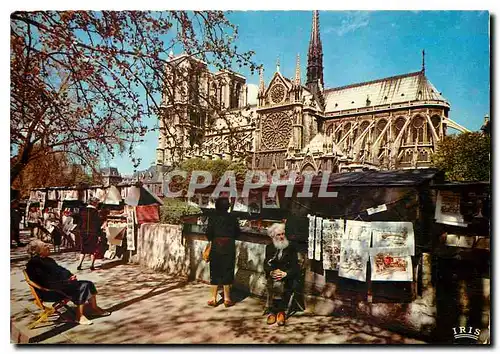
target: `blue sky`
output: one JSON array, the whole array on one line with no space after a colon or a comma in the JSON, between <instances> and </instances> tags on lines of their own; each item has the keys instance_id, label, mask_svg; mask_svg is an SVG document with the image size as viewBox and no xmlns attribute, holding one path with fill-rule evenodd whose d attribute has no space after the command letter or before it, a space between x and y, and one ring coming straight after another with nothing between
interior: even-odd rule
<instances>
[{"instance_id":1,"label":"blue sky","mask_svg":"<svg viewBox=\"0 0 500 354\"><path fill-rule=\"evenodd\" d=\"M490 114L489 13L484 11L320 11L320 29L324 55L323 59L325 88L335 87L417 71L422 67L422 49L425 49L426 74L428 78L451 104L450 118L471 130L477 130L481 127L485 114ZM279 57L281 73L288 77L294 77L296 56L300 53L302 78L306 77L307 51L311 28L312 15L311 11L237 11L227 15L229 20L239 27L238 48L243 51L252 50L256 52L254 60L265 67L265 82L269 82L276 69L276 62ZM136 154L143 160L139 170L146 169L155 159L158 133L152 132L146 136L146 141L136 149ZM118 167L121 174L130 174L134 170L127 156L109 161L110 165ZM250 84L258 84L258 74L251 76L248 71L240 70Z\"/></svg>"}]
</instances>

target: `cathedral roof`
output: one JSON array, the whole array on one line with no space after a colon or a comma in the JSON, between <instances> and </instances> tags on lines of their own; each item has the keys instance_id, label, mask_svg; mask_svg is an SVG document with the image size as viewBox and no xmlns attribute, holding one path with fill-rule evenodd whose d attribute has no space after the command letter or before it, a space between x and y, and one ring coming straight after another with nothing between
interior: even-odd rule
<instances>
[{"instance_id":1,"label":"cathedral roof","mask_svg":"<svg viewBox=\"0 0 500 354\"><path fill-rule=\"evenodd\" d=\"M381 79L368 82L354 84L336 88L326 89L324 92L326 105L325 112L332 112L374 106L384 105L419 100L434 100L446 102L446 100L441 94L426 77L423 71L410 73Z\"/></svg>"},{"instance_id":2,"label":"cathedral roof","mask_svg":"<svg viewBox=\"0 0 500 354\"><path fill-rule=\"evenodd\" d=\"M327 152L340 156L344 155L342 151L338 147L331 139L327 139L325 135L320 132L315 135L314 138L300 151L303 153L311 152L312 153L320 152L324 152L324 144L328 142L331 146L331 150Z\"/></svg>"}]
</instances>

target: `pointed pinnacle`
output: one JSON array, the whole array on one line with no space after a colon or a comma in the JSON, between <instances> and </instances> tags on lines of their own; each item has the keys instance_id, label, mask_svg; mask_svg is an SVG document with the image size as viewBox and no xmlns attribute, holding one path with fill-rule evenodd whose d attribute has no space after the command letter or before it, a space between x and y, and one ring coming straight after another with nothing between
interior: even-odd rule
<instances>
[{"instance_id":1,"label":"pointed pinnacle","mask_svg":"<svg viewBox=\"0 0 500 354\"><path fill-rule=\"evenodd\" d=\"M300 63L300 56L301 55L297 54L296 64L295 79L295 85L300 86L301 84L301 80Z\"/></svg>"},{"instance_id":2,"label":"pointed pinnacle","mask_svg":"<svg viewBox=\"0 0 500 354\"><path fill-rule=\"evenodd\" d=\"M423 49L422 52L422 72L426 73L425 72L425 49Z\"/></svg>"},{"instance_id":3,"label":"pointed pinnacle","mask_svg":"<svg viewBox=\"0 0 500 354\"><path fill-rule=\"evenodd\" d=\"M265 85L264 82L264 77L263 72L264 70L262 65L259 70L259 92L264 92Z\"/></svg>"}]
</instances>

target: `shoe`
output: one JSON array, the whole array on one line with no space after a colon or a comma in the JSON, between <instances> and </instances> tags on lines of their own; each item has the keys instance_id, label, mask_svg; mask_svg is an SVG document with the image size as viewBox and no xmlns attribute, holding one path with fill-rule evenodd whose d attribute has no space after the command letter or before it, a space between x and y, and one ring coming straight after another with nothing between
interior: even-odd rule
<instances>
[{"instance_id":1,"label":"shoe","mask_svg":"<svg viewBox=\"0 0 500 354\"><path fill-rule=\"evenodd\" d=\"M216 307L218 306L218 302L214 300L209 300L207 303L207 305L212 307Z\"/></svg>"},{"instance_id":2,"label":"shoe","mask_svg":"<svg viewBox=\"0 0 500 354\"><path fill-rule=\"evenodd\" d=\"M224 301L224 305L227 309L227 307L231 307L235 305L236 304L232 301L230 300L228 301Z\"/></svg>"},{"instance_id":3,"label":"shoe","mask_svg":"<svg viewBox=\"0 0 500 354\"><path fill-rule=\"evenodd\" d=\"M286 317L284 312L279 312L277 318L277 322L278 326L283 326L285 325L285 321Z\"/></svg>"},{"instance_id":4,"label":"shoe","mask_svg":"<svg viewBox=\"0 0 500 354\"><path fill-rule=\"evenodd\" d=\"M18 242L17 245L17 247L23 247L27 245L27 244L22 242Z\"/></svg>"},{"instance_id":5,"label":"shoe","mask_svg":"<svg viewBox=\"0 0 500 354\"><path fill-rule=\"evenodd\" d=\"M276 315L273 313L272 313L267 317L267 321L266 321L268 325L271 325L275 323L276 321Z\"/></svg>"},{"instance_id":6,"label":"shoe","mask_svg":"<svg viewBox=\"0 0 500 354\"><path fill-rule=\"evenodd\" d=\"M79 270L82 270L82 268L83 267L79 266L78 265L77 270L81 271Z\"/></svg>"},{"instance_id":7,"label":"shoe","mask_svg":"<svg viewBox=\"0 0 500 354\"><path fill-rule=\"evenodd\" d=\"M93 315L95 315L100 317L104 317L112 315L110 311L106 311L102 309L100 309L96 311L93 311Z\"/></svg>"},{"instance_id":8,"label":"shoe","mask_svg":"<svg viewBox=\"0 0 500 354\"><path fill-rule=\"evenodd\" d=\"M92 266L90 268L91 271L95 270L95 268L96 267Z\"/></svg>"}]
</instances>

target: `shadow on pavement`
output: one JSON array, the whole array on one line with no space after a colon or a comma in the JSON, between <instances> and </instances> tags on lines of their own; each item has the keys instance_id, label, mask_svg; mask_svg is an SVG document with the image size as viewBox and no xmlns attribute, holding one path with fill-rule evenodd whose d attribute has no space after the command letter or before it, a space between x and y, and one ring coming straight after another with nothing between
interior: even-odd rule
<instances>
[{"instance_id":1,"label":"shadow on pavement","mask_svg":"<svg viewBox=\"0 0 500 354\"><path fill-rule=\"evenodd\" d=\"M113 268L117 266L126 264L127 263L126 260L120 259L116 259L118 260L112 260L108 262L102 264L98 266L96 266L96 269L101 269L105 270Z\"/></svg>"},{"instance_id":2,"label":"shadow on pavement","mask_svg":"<svg viewBox=\"0 0 500 354\"><path fill-rule=\"evenodd\" d=\"M241 290L232 288L231 291L231 300L237 303L241 302L245 299L250 296L250 294ZM221 294L221 297L223 297L223 294Z\"/></svg>"},{"instance_id":3,"label":"shadow on pavement","mask_svg":"<svg viewBox=\"0 0 500 354\"><path fill-rule=\"evenodd\" d=\"M63 323L54 327L51 329L36 336L30 338L30 342L33 343L37 343L58 335L63 333L77 326L78 324L74 322L63 321Z\"/></svg>"},{"instance_id":4,"label":"shadow on pavement","mask_svg":"<svg viewBox=\"0 0 500 354\"><path fill-rule=\"evenodd\" d=\"M179 283L177 282L175 285L158 290L162 286L158 286L147 293L143 295L133 298L122 303L117 304L105 310L115 312L133 304L138 302L167 292L175 289L182 288L188 284L187 280ZM170 281L166 283L171 283Z\"/></svg>"}]
</instances>

